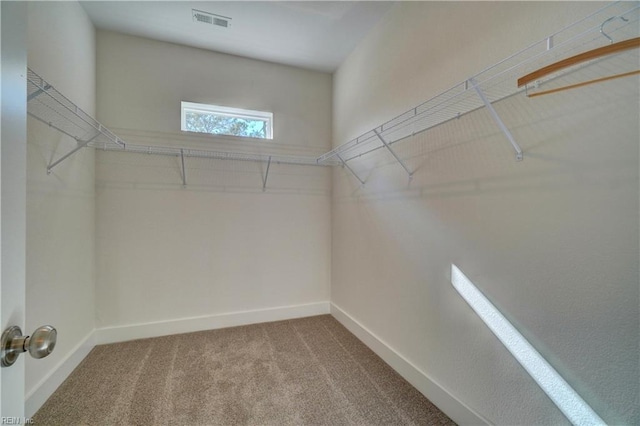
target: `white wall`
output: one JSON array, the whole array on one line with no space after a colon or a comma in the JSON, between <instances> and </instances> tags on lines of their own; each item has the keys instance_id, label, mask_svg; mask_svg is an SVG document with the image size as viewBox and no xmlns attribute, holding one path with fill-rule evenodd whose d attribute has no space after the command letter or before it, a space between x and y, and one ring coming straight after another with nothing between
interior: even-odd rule
<instances>
[{"instance_id":1,"label":"white wall","mask_svg":"<svg viewBox=\"0 0 640 426\"><path fill-rule=\"evenodd\" d=\"M42 380L50 376L60 364L75 354L75 350L94 329L95 243L95 223L94 155L92 150L82 150L55 168L50 176L45 173L51 158L58 158L76 146L76 141L29 117L28 123L27 172L27 200L26 333L30 333L39 325L50 324L58 329L58 341L54 353L39 361L27 356L26 389L28 399L38 389ZM95 113L95 30L81 6L75 2L28 2L28 66L90 114Z\"/></svg>"},{"instance_id":2,"label":"white wall","mask_svg":"<svg viewBox=\"0 0 640 426\"><path fill-rule=\"evenodd\" d=\"M315 152L325 152L331 142L331 75L255 60L105 31L98 31L98 115L105 125L121 131L123 139L132 130L161 133L165 137L180 137L180 101L207 103L253 110L270 111L274 113L274 140L267 143L271 152L273 147L294 149L297 153L305 149ZM235 140L230 147L245 143ZM205 144L209 146L214 142L208 140Z\"/></svg>"},{"instance_id":3,"label":"white wall","mask_svg":"<svg viewBox=\"0 0 640 426\"><path fill-rule=\"evenodd\" d=\"M97 152L97 322L100 329L169 321L164 333L180 330L172 321L283 307L329 302L330 282L330 171L320 168L271 164L266 192L261 191L266 164L195 159L187 159L187 187L183 189L179 158L105 152ZM316 155L331 148L331 75L319 73L99 30L97 43L98 119L129 143L171 145L240 151L245 150ZM180 103L184 100L274 112L275 138L272 142L180 134Z\"/></svg>"},{"instance_id":4,"label":"white wall","mask_svg":"<svg viewBox=\"0 0 640 426\"><path fill-rule=\"evenodd\" d=\"M416 172L410 185L403 169L383 149L350 163L368 181L362 189L344 169L334 172L332 224L332 302L436 383L479 415L496 424L562 424L567 421L450 285L450 265L455 262L609 424L638 424L639 269L638 186L638 78L631 78L534 99L518 96L495 106L523 147L526 159L515 163L513 150L484 110L439 127L394 147ZM364 39L334 75L334 145L341 144L418 104L601 6L590 3L406 2L400 4Z\"/></svg>"}]
</instances>

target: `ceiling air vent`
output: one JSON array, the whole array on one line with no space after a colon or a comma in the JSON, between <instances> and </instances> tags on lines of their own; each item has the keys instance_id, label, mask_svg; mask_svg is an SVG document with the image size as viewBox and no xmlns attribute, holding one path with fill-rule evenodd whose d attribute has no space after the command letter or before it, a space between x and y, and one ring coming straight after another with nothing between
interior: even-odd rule
<instances>
[{"instance_id":1,"label":"ceiling air vent","mask_svg":"<svg viewBox=\"0 0 640 426\"><path fill-rule=\"evenodd\" d=\"M225 28L229 26L229 22L231 18L213 14L206 12L194 9L192 9L192 17L194 21L206 24L220 26Z\"/></svg>"}]
</instances>

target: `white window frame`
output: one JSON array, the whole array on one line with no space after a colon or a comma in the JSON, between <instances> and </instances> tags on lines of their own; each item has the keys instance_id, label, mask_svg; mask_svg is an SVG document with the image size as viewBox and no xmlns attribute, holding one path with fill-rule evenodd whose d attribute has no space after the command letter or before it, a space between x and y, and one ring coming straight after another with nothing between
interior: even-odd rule
<instances>
[{"instance_id":1,"label":"white window frame","mask_svg":"<svg viewBox=\"0 0 640 426\"><path fill-rule=\"evenodd\" d=\"M273 112L251 110L206 104L181 101L181 130L193 133L201 133L191 131L186 128L186 113L190 112L207 113L238 118L266 121L266 138L255 138L262 139L273 140ZM244 136L219 134L213 134L219 136L225 136L246 137Z\"/></svg>"}]
</instances>

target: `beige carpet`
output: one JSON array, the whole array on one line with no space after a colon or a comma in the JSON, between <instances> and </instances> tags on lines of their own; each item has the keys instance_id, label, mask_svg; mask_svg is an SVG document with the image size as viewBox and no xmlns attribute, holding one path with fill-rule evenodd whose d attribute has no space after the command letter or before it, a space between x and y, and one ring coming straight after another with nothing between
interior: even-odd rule
<instances>
[{"instance_id":1,"label":"beige carpet","mask_svg":"<svg viewBox=\"0 0 640 426\"><path fill-rule=\"evenodd\" d=\"M329 315L133 341L96 347L37 413L33 420L36 425L418 425L450 425L452 421Z\"/></svg>"}]
</instances>

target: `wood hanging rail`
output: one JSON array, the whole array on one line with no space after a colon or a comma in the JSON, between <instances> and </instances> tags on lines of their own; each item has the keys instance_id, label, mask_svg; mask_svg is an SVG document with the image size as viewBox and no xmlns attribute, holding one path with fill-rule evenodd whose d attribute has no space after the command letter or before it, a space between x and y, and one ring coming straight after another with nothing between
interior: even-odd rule
<instances>
[{"instance_id":1,"label":"wood hanging rail","mask_svg":"<svg viewBox=\"0 0 640 426\"><path fill-rule=\"evenodd\" d=\"M575 84L547 90L539 92L527 94L527 97L534 97L549 94L580 87L588 85L595 83L616 79L633 75L637 75L640 74L640 70L636 70L630 72L618 74L591 80Z\"/></svg>"},{"instance_id":2,"label":"wood hanging rail","mask_svg":"<svg viewBox=\"0 0 640 426\"><path fill-rule=\"evenodd\" d=\"M522 77L517 80L518 87L521 87L540 78L552 73L568 67L574 65L603 56L640 47L640 37L627 40L591 50L557 62L530 73Z\"/></svg>"}]
</instances>

